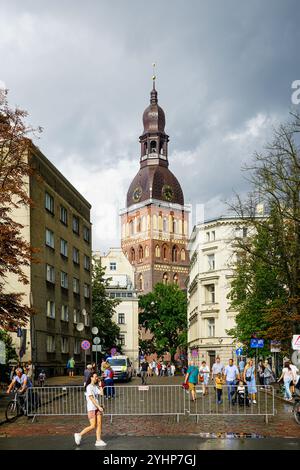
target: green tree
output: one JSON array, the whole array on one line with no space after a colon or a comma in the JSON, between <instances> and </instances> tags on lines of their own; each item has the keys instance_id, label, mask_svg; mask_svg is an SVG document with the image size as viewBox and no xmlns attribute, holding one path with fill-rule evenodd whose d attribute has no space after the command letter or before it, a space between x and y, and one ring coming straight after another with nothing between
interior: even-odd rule
<instances>
[{"instance_id":1,"label":"green tree","mask_svg":"<svg viewBox=\"0 0 300 470\"><path fill-rule=\"evenodd\" d=\"M105 278L105 267L102 267L100 261L95 261L93 266L92 279L92 310L93 326L97 327L99 331L97 335L101 341L102 351L109 353L111 348L116 347L120 353L122 348L118 345L119 341L120 328L112 319L115 312L115 307L120 303L120 299L112 299L107 291L109 284L110 278Z\"/></svg>"},{"instance_id":2,"label":"green tree","mask_svg":"<svg viewBox=\"0 0 300 470\"><path fill-rule=\"evenodd\" d=\"M153 292L139 297L139 306L141 310L139 317L139 325L150 331L153 336L151 340L153 351L154 349L159 356L169 351L173 362L178 348L186 349L187 343L187 301L186 294L175 284L168 285L161 283L155 285Z\"/></svg>"},{"instance_id":3,"label":"green tree","mask_svg":"<svg viewBox=\"0 0 300 470\"><path fill-rule=\"evenodd\" d=\"M7 331L1 330L0 331L0 340L4 342L6 349L6 362L7 364L9 360L18 360L18 356L15 349L13 345L12 338Z\"/></svg>"},{"instance_id":4,"label":"green tree","mask_svg":"<svg viewBox=\"0 0 300 470\"><path fill-rule=\"evenodd\" d=\"M239 339L249 337L249 331L253 330L265 338L281 340L289 353L292 334L296 334L299 327L300 315L300 157L299 141L300 117L294 114L291 121L275 130L273 140L261 154L255 154L252 164L245 168L252 187L247 199L243 201L238 195L236 202L231 207L243 224L249 228L250 237L236 239L237 251L243 255L237 267L236 276L230 296L235 307L239 310L236 328L231 332ZM258 207L264 208L263 213L258 214Z\"/></svg>"}]
</instances>

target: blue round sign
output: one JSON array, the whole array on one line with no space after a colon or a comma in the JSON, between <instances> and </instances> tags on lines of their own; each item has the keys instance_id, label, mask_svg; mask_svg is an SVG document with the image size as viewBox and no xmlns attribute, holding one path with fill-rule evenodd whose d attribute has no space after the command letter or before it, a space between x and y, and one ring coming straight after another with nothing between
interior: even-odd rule
<instances>
[{"instance_id":1,"label":"blue round sign","mask_svg":"<svg viewBox=\"0 0 300 470\"><path fill-rule=\"evenodd\" d=\"M88 340L85 340L81 342L81 347L83 350L87 350L90 349L91 344L90 343Z\"/></svg>"}]
</instances>

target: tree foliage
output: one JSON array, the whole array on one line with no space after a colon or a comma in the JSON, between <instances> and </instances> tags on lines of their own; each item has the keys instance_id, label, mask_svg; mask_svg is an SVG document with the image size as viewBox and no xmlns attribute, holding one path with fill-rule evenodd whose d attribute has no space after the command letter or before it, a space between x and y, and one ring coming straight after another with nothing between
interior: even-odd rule
<instances>
[{"instance_id":1,"label":"tree foliage","mask_svg":"<svg viewBox=\"0 0 300 470\"><path fill-rule=\"evenodd\" d=\"M118 345L119 341L120 328L113 320L113 316L115 312L115 307L120 303L120 299L112 299L107 291L110 279L105 277L105 267L103 267L99 261L95 261L93 265L92 280L92 310L93 326L97 327L99 331L97 335L101 341L102 351L105 351L109 353L111 348L116 347L120 353L122 348Z\"/></svg>"},{"instance_id":2,"label":"tree foliage","mask_svg":"<svg viewBox=\"0 0 300 470\"><path fill-rule=\"evenodd\" d=\"M139 298L139 306L141 310L139 317L139 322L141 326L150 331L153 336L150 342L152 345L151 349L156 352L159 356L169 351L173 361L176 352L178 348L186 348L187 342L187 302L186 295L177 285L173 284L168 285L161 283L155 285L153 291Z\"/></svg>"},{"instance_id":3,"label":"tree foliage","mask_svg":"<svg viewBox=\"0 0 300 470\"><path fill-rule=\"evenodd\" d=\"M12 338L8 333L7 331L1 330L0 331L0 340L4 342L6 349L6 363L11 360L18 360L18 356L15 349L13 345Z\"/></svg>"},{"instance_id":4,"label":"tree foliage","mask_svg":"<svg viewBox=\"0 0 300 470\"><path fill-rule=\"evenodd\" d=\"M299 142L300 116L294 115L291 121L274 131L274 139L263 154L255 154L253 164L246 167L252 187L246 202L237 195L237 201L231 207L237 215L250 230L253 235L245 239L237 239L236 244L241 255L230 295L233 305L239 312L236 319L237 326L230 333L242 341L249 337L250 332L256 332L262 337L282 341L286 352L290 349L291 336L298 332L300 317L300 157ZM264 213L258 216L257 207L264 207Z\"/></svg>"},{"instance_id":5,"label":"tree foliage","mask_svg":"<svg viewBox=\"0 0 300 470\"><path fill-rule=\"evenodd\" d=\"M26 125L24 121L28 113L18 108L13 109L8 106L7 91L0 89L0 327L4 329L13 330L17 325L24 326L32 310L24 304L23 293L10 292L7 284L5 290L6 279L9 274L15 275L21 284L25 284L29 282L23 270L30 264L34 251L30 246L28 242L23 239L22 234L23 225L12 219L12 211L23 206L31 205L28 188L28 178L33 174L27 156L32 141L28 137L36 131L32 128ZM40 127L37 131L41 131Z\"/></svg>"}]
</instances>

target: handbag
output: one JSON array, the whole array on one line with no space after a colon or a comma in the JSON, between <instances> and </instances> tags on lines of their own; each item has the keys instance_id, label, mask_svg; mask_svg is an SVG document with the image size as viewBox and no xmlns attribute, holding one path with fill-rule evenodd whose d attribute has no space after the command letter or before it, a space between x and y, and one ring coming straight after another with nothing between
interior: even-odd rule
<instances>
[{"instance_id":1,"label":"handbag","mask_svg":"<svg viewBox=\"0 0 300 470\"><path fill-rule=\"evenodd\" d=\"M246 376L246 381L249 382L251 381L251 376Z\"/></svg>"},{"instance_id":2,"label":"handbag","mask_svg":"<svg viewBox=\"0 0 300 470\"><path fill-rule=\"evenodd\" d=\"M204 382L204 377L203 376L199 376L199 382Z\"/></svg>"},{"instance_id":3,"label":"handbag","mask_svg":"<svg viewBox=\"0 0 300 470\"><path fill-rule=\"evenodd\" d=\"M189 389L189 387L188 383L184 382L183 381L182 386L185 390Z\"/></svg>"}]
</instances>

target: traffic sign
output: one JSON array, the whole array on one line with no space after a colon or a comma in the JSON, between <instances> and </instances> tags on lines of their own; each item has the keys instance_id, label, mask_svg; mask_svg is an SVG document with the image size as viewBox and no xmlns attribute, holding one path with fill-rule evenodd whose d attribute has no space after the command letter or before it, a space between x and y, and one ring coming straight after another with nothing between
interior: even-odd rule
<instances>
[{"instance_id":1,"label":"traffic sign","mask_svg":"<svg viewBox=\"0 0 300 470\"><path fill-rule=\"evenodd\" d=\"M101 341L99 337L94 337L93 342L95 345L99 345Z\"/></svg>"},{"instance_id":2,"label":"traffic sign","mask_svg":"<svg viewBox=\"0 0 300 470\"><path fill-rule=\"evenodd\" d=\"M293 335L292 342L292 348L295 350L300 350L300 335Z\"/></svg>"},{"instance_id":3,"label":"traffic sign","mask_svg":"<svg viewBox=\"0 0 300 470\"><path fill-rule=\"evenodd\" d=\"M262 339L252 338L250 341L250 347L253 348L263 348L264 346L264 340Z\"/></svg>"},{"instance_id":4,"label":"traffic sign","mask_svg":"<svg viewBox=\"0 0 300 470\"><path fill-rule=\"evenodd\" d=\"M300 368L300 352L298 351L294 351L291 358L292 358L292 362L296 367Z\"/></svg>"},{"instance_id":5,"label":"traffic sign","mask_svg":"<svg viewBox=\"0 0 300 470\"><path fill-rule=\"evenodd\" d=\"M281 343L280 341L272 340L270 342L270 352L273 353L281 352Z\"/></svg>"},{"instance_id":6,"label":"traffic sign","mask_svg":"<svg viewBox=\"0 0 300 470\"><path fill-rule=\"evenodd\" d=\"M240 346L240 348L236 349L236 354L237 356L241 356L243 354L243 350Z\"/></svg>"},{"instance_id":7,"label":"traffic sign","mask_svg":"<svg viewBox=\"0 0 300 470\"><path fill-rule=\"evenodd\" d=\"M101 345L92 345L92 351L95 352L101 352L102 350L102 349Z\"/></svg>"},{"instance_id":8,"label":"traffic sign","mask_svg":"<svg viewBox=\"0 0 300 470\"><path fill-rule=\"evenodd\" d=\"M91 344L90 343L88 340L85 340L81 342L81 347L83 350L87 350L90 349Z\"/></svg>"}]
</instances>

